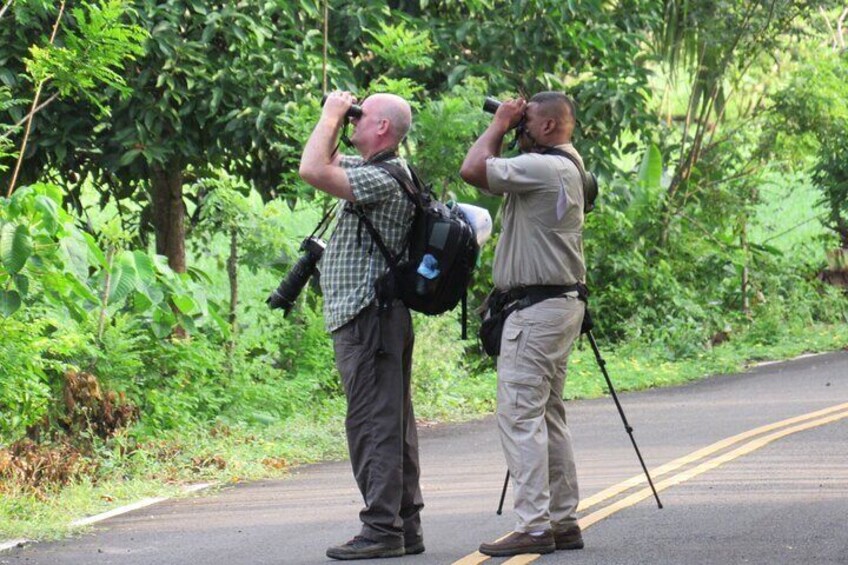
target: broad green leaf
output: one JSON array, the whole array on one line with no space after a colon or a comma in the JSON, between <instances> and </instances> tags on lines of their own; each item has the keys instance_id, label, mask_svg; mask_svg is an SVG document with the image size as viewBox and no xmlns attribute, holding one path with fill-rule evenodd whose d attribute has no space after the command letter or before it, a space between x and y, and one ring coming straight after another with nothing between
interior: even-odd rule
<instances>
[{"instance_id":1,"label":"broad green leaf","mask_svg":"<svg viewBox=\"0 0 848 565\"><path fill-rule=\"evenodd\" d=\"M68 237L64 237L59 241L60 253L64 262L65 269L75 275L78 279L83 280L87 279L89 272L89 266L88 257L89 249L85 239L77 233Z\"/></svg>"},{"instance_id":2,"label":"broad green leaf","mask_svg":"<svg viewBox=\"0 0 848 565\"><path fill-rule=\"evenodd\" d=\"M190 333L197 333L197 327L193 318L189 316L184 315L180 315L180 323L182 327Z\"/></svg>"},{"instance_id":3,"label":"broad green leaf","mask_svg":"<svg viewBox=\"0 0 848 565\"><path fill-rule=\"evenodd\" d=\"M651 144L645 154L640 167L638 175L639 182L652 193L661 187L662 167L662 156L659 149L655 144Z\"/></svg>"},{"instance_id":4,"label":"broad green leaf","mask_svg":"<svg viewBox=\"0 0 848 565\"><path fill-rule=\"evenodd\" d=\"M177 294L172 297L172 299L175 305L183 314L190 315L196 312L199 308L197 302L191 296L183 294Z\"/></svg>"},{"instance_id":5,"label":"broad green leaf","mask_svg":"<svg viewBox=\"0 0 848 565\"><path fill-rule=\"evenodd\" d=\"M200 268L192 266L188 266L186 272L186 273L190 279L195 282L207 285L212 285L213 283L212 277L205 271Z\"/></svg>"},{"instance_id":6,"label":"broad green leaf","mask_svg":"<svg viewBox=\"0 0 848 565\"><path fill-rule=\"evenodd\" d=\"M32 243L27 226L8 223L0 227L0 258L4 267L11 273L17 273L21 270L32 253Z\"/></svg>"},{"instance_id":7,"label":"broad green leaf","mask_svg":"<svg viewBox=\"0 0 848 565\"><path fill-rule=\"evenodd\" d=\"M17 291L13 290L2 290L0 293L0 315L2 315L5 319L15 313L21 307L21 298Z\"/></svg>"},{"instance_id":8,"label":"broad green leaf","mask_svg":"<svg viewBox=\"0 0 848 565\"><path fill-rule=\"evenodd\" d=\"M153 313L153 321L151 328L155 336L159 338L164 338L171 334L172 329L176 323L176 318L170 309L160 308Z\"/></svg>"},{"instance_id":9,"label":"broad green leaf","mask_svg":"<svg viewBox=\"0 0 848 565\"><path fill-rule=\"evenodd\" d=\"M165 293L159 285L153 284L146 285L142 284L140 288L138 288L139 292L143 293L153 304L158 304L162 303L165 298Z\"/></svg>"},{"instance_id":10,"label":"broad green leaf","mask_svg":"<svg viewBox=\"0 0 848 565\"><path fill-rule=\"evenodd\" d=\"M128 165L132 163L136 158L142 154L142 150L138 149L131 149L123 154L120 158L118 162L118 167L123 167Z\"/></svg>"},{"instance_id":11,"label":"broad green leaf","mask_svg":"<svg viewBox=\"0 0 848 565\"><path fill-rule=\"evenodd\" d=\"M64 273L52 279L51 286L58 292L65 294L71 291L75 296L88 302L90 307L99 304L100 300L91 288L87 284L76 277L71 273Z\"/></svg>"},{"instance_id":12,"label":"broad green leaf","mask_svg":"<svg viewBox=\"0 0 848 565\"><path fill-rule=\"evenodd\" d=\"M155 283L155 268L153 262L147 254L141 251L137 250L133 252L133 257L134 265L139 277L141 283L146 285Z\"/></svg>"},{"instance_id":13,"label":"broad green leaf","mask_svg":"<svg viewBox=\"0 0 848 565\"><path fill-rule=\"evenodd\" d=\"M218 327L225 338L230 338L231 334L231 329L230 325L226 319L222 316L220 314L217 308L209 308L209 314L212 319Z\"/></svg>"},{"instance_id":14,"label":"broad green leaf","mask_svg":"<svg viewBox=\"0 0 848 565\"><path fill-rule=\"evenodd\" d=\"M22 297L26 297L29 291L29 278L22 274L14 275L14 283L16 287L20 293Z\"/></svg>"},{"instance_id":15,"label":"broad green leaf","mask_svg":"<svg viewBox=\"0 0 848 565\"><path fill-rule=\"evenodd\" d=\"M103 269L109 268L105 256L103 252L94 237L88 233L83 233L83 237L88 248L90 257Z\"/></svg>"},{"instance_id":16,"label":"broad green leaf","mask_svg":"<svg viewBox=\"0 0 848 565\"><path fill-rule=\"evenodd\" d=\"M137 313L142 313L148 311L154 304L148 296L141 292L137 291L132 293L132 299L133 311Z\"/></svg>"},{"instance_id":17,"label":"broad green leaf","mask_svg":"<svg viewBox=\"0 0 848 565\"><path fill-rule=\"evenodd\" d=\"M43 195L37 195L36 200L35 207L41 216L42 225L43 225L46 232L51 235L55 235L59 225L58 218L58 206L55 201L48 197Z\"/></svg>"},{"instance_id":18,"label":"broad green leaf","mask_svg":"<svg viewBox=\"0 0 848 565\"><path fill-rule=\"evenodd\" d=\"M133 266L123 263L118 263L112 269L109 295L107 303L111 305L122 301L136 288L138 280L137 274Z\"/></svg>"}]
</instances>

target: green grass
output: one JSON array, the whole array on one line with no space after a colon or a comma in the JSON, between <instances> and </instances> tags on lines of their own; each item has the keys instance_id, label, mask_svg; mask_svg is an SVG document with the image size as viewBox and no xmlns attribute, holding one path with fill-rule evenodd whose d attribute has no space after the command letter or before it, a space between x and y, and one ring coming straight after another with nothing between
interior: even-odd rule
<instances>
[{"instance_id":1,"label":"green grass","mask_svg":"<svg viewBox=\"0 0 848 565\"><path fill-rule=\"evenodd\" d=\"M599 348L607 364L607 369L616 391L641 390L682 384L708 376L741 372L760 361L789 359L803 354L838 350L848 347L848 324L818 324L787 333L777 343L757 343L745 338L728 342L718 347L706 349L692 358L673 361L667 359L664 351L637 343L628 343L610 349L599 343ZM570 399L596 397L605 394L606 386L588 342L583 341L577 348L570 360L566 397Z\"/></svg>"},{"instance_id":2,"label":"green grass","mask_svg":"<svg viewBox=\"0 0 848 565\"><path fill-rule=\"evenodd\" d=\"M138 449L125 456L116 455L117 450L101 450L98 455L103 475L96 482L86 479L60 489L36 491L12 488L0 497L0 540L23 538L37 540L56 539L87 528L71 526L71 522L150 497L183 497L182 487L188 484L208 481L223 485L264 478L284 476L294 465L320 461L341 459L347 456L342 417L343 403L338 403L325 411L331 415L316 419L300 416L273 426L257 429L218 427L209 429L174 432L157 439L142 442Z\"/></svg>"},{"instance_id":3,"label":"green grass","mask_svg":"<svg viewBox=\"0 0 848 565\"><path fill-rule=\"evenodd\" d=\"M776 247L785 253L800 253L809 252L821 254L824 261L820 245L815 241L827 232L819 220L825 212L816 204L821 197L820 191L813 186L805 174L797 174L786 176L775 173L770 176L770 182L759 187L761 203L756 207L756 214L751 223L749 236L751 243L766 244Z\"/></svg>"}]
</instances>

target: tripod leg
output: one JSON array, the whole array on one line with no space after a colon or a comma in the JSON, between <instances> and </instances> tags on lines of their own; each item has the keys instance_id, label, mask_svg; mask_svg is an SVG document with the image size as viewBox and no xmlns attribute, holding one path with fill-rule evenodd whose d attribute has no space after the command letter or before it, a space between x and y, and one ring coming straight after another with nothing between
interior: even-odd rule
<instances>
[{"instance_id":1,"label":"tripod leg","mask_svg":"<svg viewBox=\"0 0 848 565\"><path fill-rule=\"evenodd\" d=\"M596 360L606 381L608 388L615 403L622 420L646 477L657 503L658 508L662 509L663 507L638 447L633 436L633 428L629 425L612 383L606 369L606 364L601 355L591 330L586 332L596 358Z\"/></svg>"},{"instance_id":2,"label":"tripod leg","mask_svg":"<svg viewBox=\"0 0 848 565\"><path fill-rule=\"evenodd\" d=\"M497 515L501 515L508 485L510 474L509 470L507 470L502 491L498 508L496 512Z\"/></svg>"}]
</instances>

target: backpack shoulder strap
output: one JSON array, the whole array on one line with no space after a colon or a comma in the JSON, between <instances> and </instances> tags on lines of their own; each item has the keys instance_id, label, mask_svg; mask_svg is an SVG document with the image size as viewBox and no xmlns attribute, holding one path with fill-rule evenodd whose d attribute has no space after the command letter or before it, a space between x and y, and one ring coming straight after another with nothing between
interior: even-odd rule
<instances>
[{"instance_id":1,"label":"backpack shoulder strap","mask_svg":"<svg viewBox=\"0 0 848 565\"><path fill-rule=\"evenodd\" d=\"M359 220L365 227L381 252L384 256L390 268L393 272L397 269L398 259L390 251L385 244L376 228L367 216L361 206L350 205L345 207L344 210L357 216Z\"/></svg>"},{"instance_id":2,"label":"backpack shoulder strap","mask_svg":"<svg viewBox=\"0 0 848 565\"><path fill-rule=\"evenodd\" d=\"M412 177L401 167L382 159L378 159L367 164L384 170L399 184L403 192L410 200L416 208L421 209L423 205L416 186L420 181L412 168L408 168ZM400 256L395 257L388 248L376 228L367 216L362 207L355 204L346 205L344 210L357 216L360 222L364 226L382 254L393 272L397 269Z\"/></svg>"},{"instance_id":3,"label":"backpack shoulder strap","mask_svg":"<svg viewBox=\"0 0 848 565\"><path fill-rule=\"evenodd\" d=\"M412 167L408 167L409 173L398 165L384 161L377 161L370 164L382 169L398 182L407 198L419 209L423 208L423 193L421 181Z\"/></svg>"}]
</instances>

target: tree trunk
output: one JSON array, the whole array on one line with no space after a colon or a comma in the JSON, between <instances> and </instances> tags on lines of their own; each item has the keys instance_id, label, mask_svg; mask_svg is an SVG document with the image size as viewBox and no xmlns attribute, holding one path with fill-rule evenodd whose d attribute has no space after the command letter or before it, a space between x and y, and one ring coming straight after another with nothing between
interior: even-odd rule
<instances>
[{"instance_id":1,"label":"tree trunk","mask_svg":"<svg viewBox=\"0 0 848 565\"><path fill-rule=\"evenodd\" d=\"M227 262L227 270L230 288L230 307L228 320L232 328L233 340L235 340L237 325L237 313L239 289L238 286L238 232L236 228L231 228L230 233L230 253Z\"/></svg>"},{"instance_id":2,"label":"tree trunk","mask_svg":"<svg viewBox=\"0 0 848 565\"><path fill-rule=\"evenodd\" d=\"M151 177L153 209L153 221L156 238L156 252L167 257L171 269L179 273L186 272L185 238L186 230L186 211L183 199L183 174L182 167L176 162L167 163L164 168L158 165L153 167Z\"/></svg>"},{"instance_id":3,"label":"tree trunk","mask_svg":"<svg viewBox=\"0 0 848 565\"><path fill-rule=\"evenodd\" d=\"M239 288L238 285L238 229L233 226L230 230L230 253L227 260L227 270L230 288L230 300L228 321L231 329L231 333L230 340L226 343L227 361L227 369L228 373L232 374L234 367L233 359L235 351L238 329L237 315Z\"/></svg>"}]
</instances>

